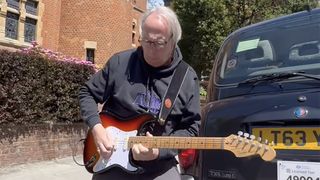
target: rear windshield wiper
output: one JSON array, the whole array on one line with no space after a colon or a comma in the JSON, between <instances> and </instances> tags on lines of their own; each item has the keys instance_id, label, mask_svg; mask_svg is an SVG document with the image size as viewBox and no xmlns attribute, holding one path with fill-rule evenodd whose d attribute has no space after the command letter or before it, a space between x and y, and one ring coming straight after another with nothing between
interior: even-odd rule
<instances>
[{"instance_id":1,"label":"rear windshield wiper","mask_svg":"<svg viewBox=\"0 0 320 180\"><path fill-rule=\"evenodd\" d=\"M272 81L272 82L279 81L286 79L288 79L292 77L297 77L299 76L312 79L319 80L320 80L320 76L318 75L308 74L301 72L289 72L285 73L275 73L262 75L247 79L239 83L238 86L244 84L256 84L261 82Z\"/></svg>"}]
</instances>

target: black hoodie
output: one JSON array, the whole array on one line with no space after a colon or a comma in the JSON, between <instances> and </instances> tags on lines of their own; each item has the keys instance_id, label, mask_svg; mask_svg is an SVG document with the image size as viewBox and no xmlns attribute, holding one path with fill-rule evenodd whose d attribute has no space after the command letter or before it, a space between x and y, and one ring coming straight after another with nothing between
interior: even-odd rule
<instances>
[{"instance_id":1,"label":"black hoodie","mask_svg":"<svg viewBox=\"0 0 320 180\"><path fill-rule=\"evenodd\" d=\"M169 66L163 67L155 68L147 64L143 57L143 52L141 47L125 51L116 54L111 57L104 68L96 73L80 90L79 96L81 113L82 117L89 127L91 128L96 124L101 122L98 111L97 103L104 104L103 111L107 111L118 117L119 120L125 121L142 113L149 113L158 116L163 99L175 69L182 60L182 56L179 47L175 49L172 62ZM154 135L173 136L197 136L199 131L200 119L199 83L195 71L189 67L181 89L165 125L157 129L158 133L150 132ZM136 162L143 167L150 167L148 171L156 170L163 165L161 161L165 162L177 155L177 150L160 149L159 159L148 162Z\"/></svg>"}]
</instances>

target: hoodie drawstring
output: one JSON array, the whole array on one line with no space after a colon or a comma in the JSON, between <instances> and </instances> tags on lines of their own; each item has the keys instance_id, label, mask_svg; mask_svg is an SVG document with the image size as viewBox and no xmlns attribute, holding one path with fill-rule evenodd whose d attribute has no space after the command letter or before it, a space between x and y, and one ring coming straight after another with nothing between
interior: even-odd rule
<instances>
[{"instance_id":1,"label":"hoodie drawstring","mask_svg":"<svg viewBox=\"0 0 320 180\"><path fill-rule=\"evenodd\" d=\"M146 93L145 100L148 110L147 108L147 112L150 112L151 99L152 93L152 88L150 84L151 79L149 75L148 76L146 87Z\"/></svg>"}]
</instances>

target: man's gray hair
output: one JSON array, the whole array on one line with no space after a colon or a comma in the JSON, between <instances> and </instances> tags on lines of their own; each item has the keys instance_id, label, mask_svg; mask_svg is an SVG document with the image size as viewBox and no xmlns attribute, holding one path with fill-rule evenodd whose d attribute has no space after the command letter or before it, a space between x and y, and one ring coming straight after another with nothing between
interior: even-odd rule
<instances>
[{"instance_id":1,"label":"man's gray hair","mask_svg":"<svg viewBox=\"0 0 320 180\"><path fill-rule=\"evenodd\" d=\"M139 26L140 37L142 37L143 32L143 28L142 28L146 20L151 14L156 13L160 16L164 18L167 22L169 26L169 29L172 34L172 38L176 45L178 43L181 38L181 36L182 32L180 23L177 16L174 11L167 7L161 6L159 6L155 8L151 10L150 10L143 14L140 21Z\"/></svg>"}]
</instances>

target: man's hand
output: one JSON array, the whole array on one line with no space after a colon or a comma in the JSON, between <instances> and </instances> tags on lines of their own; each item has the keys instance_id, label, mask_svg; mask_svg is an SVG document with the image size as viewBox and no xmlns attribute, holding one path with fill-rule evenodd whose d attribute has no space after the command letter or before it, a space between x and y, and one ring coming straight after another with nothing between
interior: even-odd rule
<instances>
[{"instance_id":1,"label":"man's hand","mask_svg":"<svg viewBox=\"0 0 320 180\"><path fill-rule=\"evenodd\" d=\"M133 159L139 161L148 161L153 160L158 158L159 154L159 149L155 148L147 148L145 147L141 144L134 144L132 148ZM148 132L145 134L149 137L154 137Z\"/></svg>"},{"instance_id":2,"label":"man's hand","mask_svg":"<svg viewBox=\"0 0 320 180\"><path fill-rule=\"evenodd\" d=\"M92 129L92 133L94 138L97 149L100 154L104 159L108 159L111 157L114 147L114 143L112 135L108 133L102 125L103 124L96 124Z\"/></svg>"}]
</instances>

